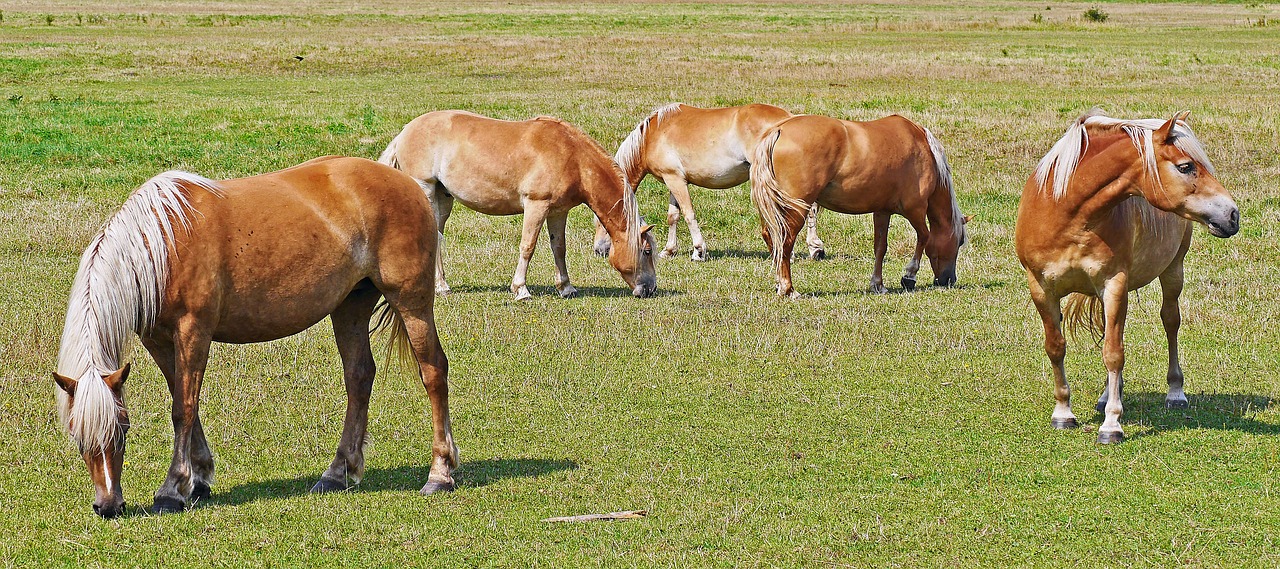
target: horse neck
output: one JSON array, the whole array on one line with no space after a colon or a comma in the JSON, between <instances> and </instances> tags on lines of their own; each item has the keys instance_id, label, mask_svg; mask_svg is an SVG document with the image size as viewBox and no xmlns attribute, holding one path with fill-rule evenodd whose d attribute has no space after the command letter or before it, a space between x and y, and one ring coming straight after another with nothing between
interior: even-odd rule
<instances>
[{"instance_id":1,"label":"horse neck","mask_svg":"<svg viewBox=\"0 0 1280 569\"><path fill-rule=\"evenodd\" d=\"M1143 181L1144 165L1137 149L1126 140L1118 140L1096 154L1086 153L1072 178L1067 190L1057 205L1063 211L1070 212L1069 221L1072 225L1087 227L1095 225L1099 220L1112 214L1115 208L1133 195L1141 195L1137 185Z\"/></svg>"},{"instance_id":2,"label":"horse neck","mask_svg":"<svg viewBox=\"0 0 1280 569\"><path fill-rule=\"evenodd\" d=\"M622 179L617 177L617 183L612 183L612 172L608 172L601 182L583 186L583 201L596 215L614 243L627 243L627 220L625 203L626 193L621 183Z\"/></svg>"},{"instance_id":3,"label":"horse neck","mask_svg":"<svg viewBox=\"0 0 1280 569\"><path fill-rule=\"evenodd\" d=\"M940 184L930 197L927 204L926 216L928 220L930 233L941 232L953 232L957 230L955 226L959 222L956 218L956 206L954 202L955 198L953 193L944 186Z\"/></svg>"}]
</instances>

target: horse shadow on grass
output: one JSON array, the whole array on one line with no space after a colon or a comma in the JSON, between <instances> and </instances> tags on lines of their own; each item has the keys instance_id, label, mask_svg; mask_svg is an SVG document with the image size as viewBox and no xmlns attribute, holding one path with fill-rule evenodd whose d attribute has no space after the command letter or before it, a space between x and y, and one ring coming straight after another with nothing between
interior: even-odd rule
<instances>
[{"instance_id":1,"label":"horse shadow on grass","mask_svg":"<svg viewBox=\"0 0 1280 569\"><path fill-rule=\"evenodd\" d=\"M622 286L605 287L585 286L575 286L578 291L576 297L620 298L620 297L632 297L632 291ZM511 295L510 287L506 285L459 285L461 286L451 286L450 296L461 293L504 293ZM526 285L535 299L544 297L553 298L559 298L559 293L553 286L533 285ZM653 297L668 297L682 295L684 292L669 289L665 289L660 286Z\"/></svg>"},{"instance_id":2,"label":"horse shadow on grass","mask_svg":"<svg viewBox=\"0 0 1280 569\"><path fill-rule=\"evenodd\" d=\"M512 459L490 459L464 462L454 475L458 490L483 487L505 479L541 476L557 472L577 470L578 464L570 460L558 459L516 458ZM319 478L320 471L306 475L289 478L282 478L246 483L221 491L215 488L213 494L204 504L214 506L238 505L250 502L306 495ZM347 491L352 492L396 492L415 493L428 479L430 465L408 465L391 469L368 468L361 482Z\"/></svg>"},{"instance_id":3,"label":"horse shadow on grass","mask_svg":"<svg viewBox=\"0 0 1280 569\"><path fill-rule=\"evenodd\" d=\"M1164 404L1166 394L1162 392L1125 392L1122 397L1124 405L1124 419L1149 428L1127 434L1127 438L1134 439L1181 430L1228 430L1260 435L1280 435L1280 425L1257 421L1249 416L1267 409L1276 401L1270 397L1253 394L1216 393L1208 394L1188 394L1189 407L1181 409L1167 409ZM1094 421L1100 424L1105 416L1094 411Z\"/></svg>"}]
</instances>

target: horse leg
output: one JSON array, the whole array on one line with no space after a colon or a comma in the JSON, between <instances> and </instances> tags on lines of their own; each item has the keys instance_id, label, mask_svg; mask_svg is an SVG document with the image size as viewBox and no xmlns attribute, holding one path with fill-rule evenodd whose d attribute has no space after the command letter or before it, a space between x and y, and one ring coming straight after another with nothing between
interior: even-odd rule
<instances>
[{"instance_id":1,"label":"horse leg","mask_svg":"<svg viewBox=\"0 0 1280 569\"><path fill-rule=\"evenodd\" d=\"M1078 427L1078 421L1071 409L1070 402L1071 390L1066 378L1064 363L1066 348L1066 342L1062 329L1062 316L1060 298L1055 297L1051 298L1037 279L1029 275L1029 286L1032 299L1041 318L1044 329L1046 354L1050 361L1054 378L1055 407L1051 417L1051 425L1057 429L1066 429Z\"/></svg>"},{"instance_id":2,"label":"horse leg","mask_svg":"<svg viewBox=\"0 0 1280 569\"><path fill-rule=\"evenodd\" d=\"M214 476L214 465L213 456L202 428L198 415L192 428L191 447L191 462L194 481L190 500L194 503L211 497L211 487ZM176 379L176 368L174 346L171 340L167 338L145 337L142 342L163 374L172 394Z\"/></svg>"},{"instance_id":3,"label":"horse leg","mask_svg":"<svg viewBox=\"0 0 1280 569\"><path fill-rule=\"evenodd\" d=\"M800 232L804 227L806 216L802 214L796 214L788 209L786 217L786 226L784 230L781 259L775 260L778 264L778 286L777 291L780 296L788 296L793 299L801 296L793 287L791 271L791 258L794 246Z\"/></svg>"},{"instance_id":4,"label":"horse leg","mask_svg":"<svg viewBox=\"0 0 1280 569\"><path fill-rule=\"evenodd\" d=\"M677 224L680 217L680 209L678 204L675 199L674 195L669 193L669 204L666 219L668 226L668 236L663 250L659 252L659 257L665 259L674 257L677 253L678 247Z\"/></svg>"},{"instance_id":5,"label":"horse leg","mask_svg":"<svg viewBox=\"0 0 1280 569\"><path fill-rule=\"evenodd\" d=\"M195 314L180 319L173 341L174 351L174 379L168 383L173 400L171 414L175 434L173 457L166 478L155 494L152 509L153 513L182 512L193 493L195 480L192 456L194 432L198 423L198 405L201 386L207 363L211 339L210 332L201 326Z\"/></svg>"},{"instance_id":6,"label":"horse leg","mask_svg":"<svg viewBox=\"0 0 1280 569\"><path fill-rule=\"evenodd\" d=\"M672 176L663 180L670 190L671 205L678 206L678 213L682 212L686 223L689 229L692 243L691 260L702 261L707 259L705 242L702 235L691 200L686 180L677 176ZM672 255L676 254L675 231L675 223L670 218L670 205L669 207L669 225L670 231L668 243Z\"/></svg>"},{"instance_id":7,"label":"horse leg","mask_svg":"<svg viewBox=\"0 0 1280 569\"><path fill-rule=\"evenodd\" d=\"M1125 274L1113 276L1105 285L1102 297L1105 317L1105 327L1103 343L1103 357L1107 370L1106 402L1104 420L1098 431L1098 442L1102 445L1123 442L1124 434L1120 421L1123 411L1121 391L1123 379L1122 373L1124 364L1123 332L1127 313L1128 294Z\"/></svg>"},{"instance_id":8,"label":"horse leg","mask_svg":"<svg viewBox=\"0 0 1280 569\"><path fill-rule=\"evenodd\" d=\"M370 320L376 304L381 295L376 289L364 288L352 292L330 315L336 344L343 366L343 379L347 394L347 405L342 433L337 448L335 458L310 492L327 492L347 489L359 483L364 473L364 447L367 437L368 409L376 368L369 340Z\"/></svg>"},{"instance_id":9,"label":"horse leg","mask_svg":"<svg viewBox=\"0 0 1280 569\"><path fill-rule=\"evenodd\" d=\"M1178 259L1159 277L1162 293L1161 317L1167 339L1169 359L1167 376L1168 392L1165 402L1167 408L1177 409L1186 408L1189 404L1183 388L1183 373L1180 367L1178 349L1178 335L1181 322L1179 299L1184 284L1182 259Z\"/></svg>"},{"instance_id":10,"label":"horse leg","mask_svg":"<svg viewBox=\"0 0 1280 569\"><path fill-rule=\"evenodd\" d=\"M597 256L607 257L611 249L611 238L598 217L593 215L595 231L593 250Z\"/></svg>"},{"instance_id":11,"label":"horse leg","mask_svg":"<svg viewBox=\"0 0 1280 569\"><path fill-rule=\"evenodd\" d=\"M545 202L529 201L525 205L522 234L518 263L511 285L511 290L515 295L516 301L531 299L532 297L526 286L526 281L528 265L534 253L541 228L548 213L548 206Z\"/></svg>"},{"instance_id":12,"label":"horse leg","mask_svg":"<svg viewBox=\"0 0 1280 569\"><path fill-rule=\"evenodd\" d=\"M547 231L556 267L555 285L561 297L566 298L573 297L578 291L570 283L570 279L567 271L565 238L567 219L567 212L548 214L546 221Z\"/></svg>"},{"instance_id":13,"label":"horse leg","mask_svg":"<svg viewBox=\"0 0 1280 569\"><path fill-rule=\"evenodd\" d=\"M809 249L809 255L811 260L821 260L826 257L825 248L825 244L818 236L816 227L818 214L821 208L816 202L811 207L808 214L808 229L806 242Z\"/></svg>"},{"instance_id":14,"label":"horse leg","mask_svg":"<svg viewBox=\"0 0 1280 569\"><path fill-rule=\"evenodd\" d=\"M905 268L901 283L905 291L913 291L916 285L918 272L921 264L921 259L929 238L929 234L925 214L922 212L906 215L916 234L917 242L912 259Z\"/></svg>"},{"instance_id":15,"label":"horse leg","mask_svg":"<svg viewBox=\"0 0 1280 569\"><path fill-rule=\"evenodd\" d=\"M428 480L420 491L425 496L436 492L453 490L455 486L452 474L459 464L459 453L452 436L448 405L448 387L447 383L448 361L440 343L430 302L426 303L425 308L409 308L402 294L393 305L402 317L410 344L419 366L421 378L429 396L433 423L433 458Z\"/></svg>"},{"instance_id":16,"label":"horse leg","mask_svg":"<svg viewBox=\"0 0 1280 569\"><path fill-rule=\"evenodd\" d=\"M435 270L436 274L436 291L438 295L448 295L451 290L445 279L444 264L443 260L445 245L444 229L453 207L454 199L440 184L427 182L422 184L427 194L436 218L438 233L436 264Z\"/></svg>"},{"instance_id":17,"label":"horse leg","mask_svg":"<svg viewBox=\"0 0 1280 569\"><path fill-rule=\"evenodd\" d=\"M884 212L873 212L873 219L874 249L875 261L869 289L874 293L887 293L887 289L883 284L882 276L884 261L887 251L887 241L891 218L891 214Z\"/></svg>"}]
</instances>

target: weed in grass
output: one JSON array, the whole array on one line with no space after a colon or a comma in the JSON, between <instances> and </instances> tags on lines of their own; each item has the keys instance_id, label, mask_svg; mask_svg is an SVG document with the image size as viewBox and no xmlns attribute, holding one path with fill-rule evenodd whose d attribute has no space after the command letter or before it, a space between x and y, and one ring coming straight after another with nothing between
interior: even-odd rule
<instances>
[{"instance_id":1,"label":"weed in grass","mask_svg":"<svg viewBox=\"0 0 1280 569\"><path fill-rule=\"evenodd\" d=\"M1101 23L1107 21L1109 14L1105 11L1095 6L1088 9L1083 13L1084 19L1091 22Z\"/></svg>"}]
</instances>

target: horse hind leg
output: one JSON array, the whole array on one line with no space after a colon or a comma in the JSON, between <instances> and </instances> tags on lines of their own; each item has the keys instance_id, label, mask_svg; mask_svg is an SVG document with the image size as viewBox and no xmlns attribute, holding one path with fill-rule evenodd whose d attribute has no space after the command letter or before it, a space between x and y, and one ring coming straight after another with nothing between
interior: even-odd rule
<instances>
[{"instance_id":1,"label":"horse hind leg","mask_svg":"<svg viewBox=\"0 0 1280 569\"><path fill-rule=\"evenodd\" d=\"M444 229L453 207L454 199L443 186L436 182L422 182L421 185L429 198L436 220L438 234L435 272L436 276L436 293L441 296L449 294L451 290L445 279L444 263L443 259L445 247Z\"/></svg>"},{"instance_id":2,"label":"horse hind leg","mask_svg":"<svg viewBox=\"0 0 1280 569\"><path fill-rule=\"evenodd\" d=\"M1167 374L1168 392L1165 402L1166 408L1177 409L1186 408L1190 405L1183 389L1184 377L1179 361L1178 336L1181 323L1179 299L1184 283L1182 260L1180 259L1159 277L1162 293L1161 317L1167 340L1169 361Z\"/></svg>"},{"instance_id":3,"label":"horse hind leg","mask_svg":"<svg viewBox=\"0 0 1280 569\"><path fill-rule=\"evenodd\" d=\"M823 241L819 238L817 231L817 222L818 214L821 208L816 202L810 208L807 218L808 229L806 242L809 250L809 256L811 260L821 260L826 258L825 245Z\"/></svg>"},{"instance_id":4,"label":"horse hind leg","mask_svg":"<svg viewBox=\"0 0 1280 569\"><path fill-rule=\"evenodd\" d=\"M369 340L369 329L371 316L380 294L375 288L365 286L354 291L331 313L331 321L338 350L343 366L343 379L347 394L347 405L343 428L334 460L311 490L316 493L343 490L359 483L364 473L364 448L367 437L368 409L376 368Z\"/></svg>"},{"instance_id":5,"label":"horse hind leg","mask_svg":"<svg viewBox=\"0 0 1280 569\"><path fill-rule=\"evenodd\" d=\"M455 487L453 472L459 465L459 452L452 435L448 404L448 360L440 343L434 320L433 308L428 298L424 308L410 308L421 304L405 302L404 296L390 301L403 320L405 333L412 352L419 366L420 375L430 401L433 431L432 462L428 480L420 491L424 496L441 491L452 491Z\"/></svg>"}]
</instances>

